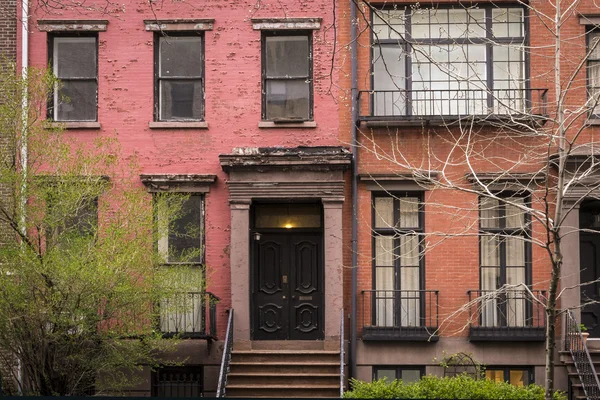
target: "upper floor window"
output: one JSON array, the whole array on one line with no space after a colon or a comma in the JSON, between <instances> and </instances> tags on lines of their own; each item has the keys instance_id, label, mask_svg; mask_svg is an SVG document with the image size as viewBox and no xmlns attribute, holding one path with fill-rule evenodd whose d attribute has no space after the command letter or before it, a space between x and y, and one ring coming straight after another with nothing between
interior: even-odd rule
<instances>
[{"instance_id":1,"label":"upper floor window","mask_svg":"<svg viewBox=\"0 0 600 400\"><path fill-rule=\"evenodd\" d=\"M204 56L203 37L201 33L170 33L166 35L157 32L155 44L156 48L155 75L155 112L157 121L199 121L204 120Z\"/></svg>"},{"instance_id":2,"label":"upper floor window","mask_svg":"<svg viewBox=\"0 0 600 400\"><path fill-rule=\"evenodd\" d=\"M494 296L493 292L505 285L530 284L530 280L528 268L530 256L529 225L530 218L525 209L527 205L526 198L518 196L507 196L500 199L482 197L479 202L480 234L481 292L490 299L482 305L481 316L481 326L491 327L510 326L529 326L531 322L531 299L525 290L521 289L512 290L506 294Z\"/></svg>"},{"instance_id":3,"label":"upper floor window","mask_svg":"<svg viewBox=\"0 0 600 400\"><path fill-rule=\"evenodd\" d=\"M262 119L275 122L304 121L313 120L313 82L312 49L312 35L310 31L289 31L264 31L262 37L262 91L263 95L262 106Z\"/></svg>"},{"instance_id":4,"label":"upper floor window","mask_svg":"<svg viewBox=\"0 0 600 400\"><path fill-rule=\"evenodd\" d=\"M524 9L519 7L477 7L429 9L409 7L390 10L378 10L373 12L372 62L373 78L372 113L378 116L452 116L467 115L512 114L525 111L529 98L526 90L525 45L526 15Z\"/></svg>"},{"instance_id":5,"label":"upper floor window","mask_svg":"<svg viewBox=\"0 0 600 400\"><path fill-rule=\"evenodd\" d=\"M587 64L588 86L589 96L590 98L592 110L591 114L596 115L600 115L600 106L599 102L600 98L600 46L599 42L600 40L600 31L596 30L593 30L588 33L588 53Z\"/></svg>"},{"instance_id":6,"label":"upper floor window","mask_svg":"<svg viewBox=\"0 0 600 400\"><path fill-rule=\"evenodd\" d=\"M98 47L96 35L88 36L73 36L51 35L50 40L50 56L52 68L56 77L60 80L53 93L53 105L50 115L56 121L97 121L97 99L98 83L97 64L98 56L97 51Z\"/></svg>"},{"instance_id":7,"label":"upper floor window","mask_svg":"<svg viewBox=\"0 0 600 400\"><path fill-rule=\"evenodd\" d=\"M423 222L422 203L419 196L408 194L397 196L387 195L375 195L373 199L373 220L374 284L373 299L375 312L374 319L374 324L379 327L417 327L426 326L424 318L425 314L423 309L424 303L422 296L422 246Z\"/></svg>"}]
</instances>

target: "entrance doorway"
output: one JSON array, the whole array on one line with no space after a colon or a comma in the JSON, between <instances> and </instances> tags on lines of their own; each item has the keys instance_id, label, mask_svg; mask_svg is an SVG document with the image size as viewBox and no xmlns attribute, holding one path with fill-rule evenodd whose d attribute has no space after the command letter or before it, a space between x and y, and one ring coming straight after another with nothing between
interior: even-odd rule
<instances>
[{"instance_id":1,"label":"entrance doorway","mask_svg":"<svg viewBox=\"0 0 600 400\"><path fill-rule=\"evenodd\" d=\"M596 338L600 338L600 282L597 281L600 277L600 201L591 201L583 203L580 209L580 228L587 231L580 231L580 265L581 299L580 301L583 306L581 310L581 321L586 327L590 337ZM589 284L586 282L594 282Z\"/></svg>"},{"instance_id":2,"label":"entrance doorway","mask_svg":"<svg viewBox=\"0 0 600 400\"><path fill-rule=\"evenodd\" d=\"M324 339L323 268L323 244L321 206L316 204L305 205L295 204L266 204L254 206L254 230L251 238L253 251L251 308L252 316L251 332L253 340L320 340Z\"/></svg>"}]
</instances>

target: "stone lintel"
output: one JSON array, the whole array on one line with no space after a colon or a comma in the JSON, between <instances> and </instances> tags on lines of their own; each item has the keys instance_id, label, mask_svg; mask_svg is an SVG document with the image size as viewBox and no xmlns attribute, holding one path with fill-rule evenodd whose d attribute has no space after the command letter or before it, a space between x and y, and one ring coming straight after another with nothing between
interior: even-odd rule
<instances>
[{"instance_id":1,"label":"stone lintel","mask_svg":"<svg viewBox=\"0 0 600 400\"><path fill-rule=\"evenodd\" d=\"M146 31L200 31L211 30L213 29L214 19L173 19L169 20L144 20L145 27Z\"/></svg>"},{"instance_id":2,"label":"stone lintel","mask_svg":"<svg viewBox=\"0 0 600 400\"><path fill-rule=\"evenodd\" d=\"M102 32L107 30L108 20L37 20L38 30L45 32L68 32L72 31L91 32Z\"/></svg>"},{"instance_id":3,"label":"stone lintel","mask_svg":"<svg viewBox=\"0 0 600 400\"><path fill-rule=\"evenodd\" d=\"M251 18L252 24L254 30L316 30L320 29L322 19L318 17L303 17L299 18Z\"/></svg>"},{"instance_id":4,"label":"stone lintel","mask_svg":"<svg viewBox=\"0 0 600 400\"><path fill-rule=\"evenodd\" d=\"M212 174L140 174L140 179L148 188L148 192L198 192L205 193L209 192L211 186L216 180L216 175Z\"/></svg>"}]
</instances>

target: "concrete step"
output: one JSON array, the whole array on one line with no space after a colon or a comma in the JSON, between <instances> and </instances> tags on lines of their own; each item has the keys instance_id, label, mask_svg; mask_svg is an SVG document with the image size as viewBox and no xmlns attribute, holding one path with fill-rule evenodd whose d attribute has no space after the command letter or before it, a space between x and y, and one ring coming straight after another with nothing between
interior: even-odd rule
<instances>
[{"instance_id":1,"label":"concrete step","mask_svg":"<svg viewBox=\"0 0 600 400\"><path fill-rule=\"evenodd\" d=\"M270 384L293 385L328 385L339 386L340 375L333 373L294 373L290 372L284 373L279 372L266 374L262 373L252 372L241 373L235 372L228 373L228 385L246 385L259 384L266 386Z\"/></svg>"},{"instance_id":2,"label":"concrete step","mask_svg":"<svg viewBox=\"0 0 600 400\"><path fill-rule=\"evenodd\" d=\"M248 351L232 351L232 360L239 362L324 362L337 362L339 365L339 359L340 355L339 351L311 350L283 350L279 351L269 350L252 350Z\"/></svg>"},{"instance_id":3,"label":"concrete step","mask_svg":"<svg viewBox=\"0 0 600 400\"><path fill-rule=\"evenodd\" d=\"M251 362L239 362L232 360L230 364L231 371L230 374L234 372L239 373L247 373L258 372L264 374L287 373L335 373L339 374L339 362L322 362L318 363L306 362Z\"/></svg>"},{"instance_id":4,"label":"concrete step","mask_svg":"<svg viewBox=\"0 0 600 400\"><path fill-rule=\"evenodd\" d=\"M266 386L261 384L249 385L228 385L226 389L226 397L268 397L291 398L318 397L339 397L339 385L270 385Z\"/></svg>"}]
</instances>

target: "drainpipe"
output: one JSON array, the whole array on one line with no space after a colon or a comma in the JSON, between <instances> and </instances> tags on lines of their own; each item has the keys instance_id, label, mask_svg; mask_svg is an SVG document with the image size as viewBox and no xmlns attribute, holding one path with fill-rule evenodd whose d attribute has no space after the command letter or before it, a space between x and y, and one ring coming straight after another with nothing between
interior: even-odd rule
<instances>
[{"instance_id":1,"label":"drainpipe","mask_svg":"<svg viewBox=\"0 0 600 400\"><path fill-rule=\"evenodd\" d=\"M356 359L357 345L357 295L358 261L357 230L358 184L358 164L357 131L358 113L357 94L358 96L357 83L358 79L357 72L357 12L355 0L350 0L351 44L351 105L352 119L351 124L352 146L353 161L352 166L352 180L351 185L352 207L352 222L351 233L352 237L351 241L352 251L351 300L351 317L350 321L351 327L350 352L350 377L356 377L356 373L357 363Z\"/></svg>"},{"instance_id":2,"label":"drainpipe","mask_svg":"<svg viewBox=\"0 0 600 400\"><path fill-rule=\"evenodd\" d=\"M22 235L26 235L26 220L27 182L28 148L27 137L28 115L28 86L27 84L22 87L22 102L21 129L19 141L20 153L21 186L19 196L19 210L20 214L19 229ZM28 31L29 9L28 0L22 0L21 7L22 12L21 17L21 74L23 82L27 82L28 58ZM17 357L17 381L19 394L22 395L23 383L22 363L20 357Z\"/></svg>"}]
</instances>

